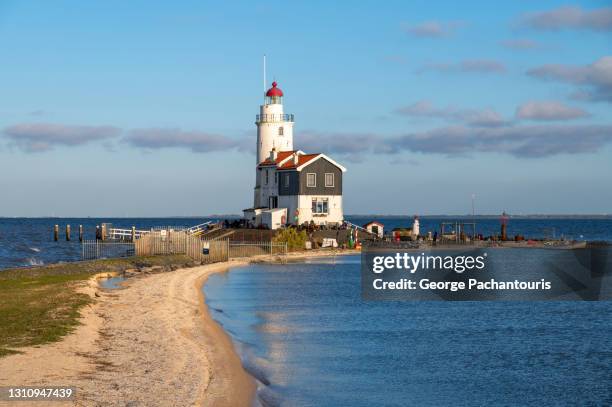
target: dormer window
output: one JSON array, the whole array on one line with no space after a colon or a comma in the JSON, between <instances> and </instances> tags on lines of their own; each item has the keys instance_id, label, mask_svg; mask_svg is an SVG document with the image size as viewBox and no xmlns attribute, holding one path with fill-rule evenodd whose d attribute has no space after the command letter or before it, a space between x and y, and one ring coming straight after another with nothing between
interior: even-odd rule
<instances>
[{"instance_id":1,"label":"dormer window","mask_svg":"<svg viewBox=\"0 0 612 407\"><path fill-rule=\"evenodd\" d=\"M283 136L284 134L284 129L282 126L278 128L278 134L279 136Z\"/></svg>"}]
</instances>

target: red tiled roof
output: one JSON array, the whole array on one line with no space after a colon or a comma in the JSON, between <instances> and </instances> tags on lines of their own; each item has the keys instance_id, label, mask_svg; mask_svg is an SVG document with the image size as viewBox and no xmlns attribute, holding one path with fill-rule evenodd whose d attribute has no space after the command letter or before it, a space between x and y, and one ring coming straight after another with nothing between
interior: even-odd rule
<instances>
[{"instance_id":1,"label":"red tiled roof","mask_svg":"<svg viewBox=\"0 0 612 407\"><path fill-rule=\"evenodd\" d=\"M302 165L307 163L321 154L318 153L316 154L307 154L299 155L298 157L298 161L297 166L294 162L292 158L288 160L280 166L278 168L279 170L294 169Z\"/></svg>"},{"instance_id":2,"label":"red tiled roof","mask_svg":"<svg viewBox=\"0 0 612 407\"><path fill-rule=\"evenodd\" d=\"M271 161L269 157L264 161L259 164L261 166L276 165L277 162L280 162L295 153L297 151L281 151L279 152L278 152L276 161Z\"/></svg>"},{"instance_id":3,"label":"red tiled roof","mask_svg":"<svg viewBox=\"0 0 612 407\"><path fill-rule=\"evenodd\" d=\"M287 170L294 169L307 163L312 160L321 155L320 153L312 154L298 154L298 161L297 166L294 162L292 156L298 151L282 151L278 152L276 161L271 161L269 157L264 161L259 164L259 166L275 166L276 164L278 170ZM283 163L279 165L278 163Z\"/></svg>"}]
</instances>

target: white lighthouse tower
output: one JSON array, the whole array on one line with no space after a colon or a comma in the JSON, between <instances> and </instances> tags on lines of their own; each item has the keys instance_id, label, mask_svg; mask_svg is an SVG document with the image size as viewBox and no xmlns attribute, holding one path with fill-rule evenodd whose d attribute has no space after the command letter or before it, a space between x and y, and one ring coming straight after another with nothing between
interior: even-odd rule
<instances>
[{"instance_id":1,"label":"white lighthouse tower","mask_svg":"<svg viewBox=\"0 0 612 407\"><path fill-rule=\"evenodd\" d=\"M269 158L272 150L279 151L289 151L293 150L293 125L294 119L292 114L284 114L282 101L283 97L283 93L281 89L277 87L277 83L273 82L271 88L266 92L265 97L264 104L260 106L260 114L256 116L257 134L257 165Z\"/></svg>"},{"instance_id":2,"label":"white lighthouse tower","mask_svg":"<svg viewBox=\"0 0 612 407\"><path fill-rule=\"evenodd\" d=\"M258 166L266 160L275 161L278 152L293 151L293 125L294 119L293 114L285 114L283 108L282 100L283 94L282 90L278 87L276 82L273 82L271 88L266 91L264 100L264 104L260 106L260 114L256 115L257 135L257 157L256 155L258 169L256 175L256 183L254 191L254 208L269 207L275 207L276 203L270 201L270 196L277 196L277 187L276 182L271 182L269 169L263 170Z\"/></svg>"}]
</instances>

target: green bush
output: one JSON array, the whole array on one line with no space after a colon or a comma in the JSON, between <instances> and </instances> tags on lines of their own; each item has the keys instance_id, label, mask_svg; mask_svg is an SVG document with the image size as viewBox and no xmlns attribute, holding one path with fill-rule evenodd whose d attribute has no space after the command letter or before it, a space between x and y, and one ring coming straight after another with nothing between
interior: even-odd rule
<instances>
[{"instance_id":1,"label":"green bush","mask_svg":"<svg viewBox=\"0 0 612 407\"><path fill-rule=\"evenodd\" d=\"M305 244L308 239L308 236L305 230L299 231L294 228L288 228L282 230L278 232L273 239L273 243L286 243L289 251L299 250L303 250L305 248Z\"/></svg>"}]
</instances>

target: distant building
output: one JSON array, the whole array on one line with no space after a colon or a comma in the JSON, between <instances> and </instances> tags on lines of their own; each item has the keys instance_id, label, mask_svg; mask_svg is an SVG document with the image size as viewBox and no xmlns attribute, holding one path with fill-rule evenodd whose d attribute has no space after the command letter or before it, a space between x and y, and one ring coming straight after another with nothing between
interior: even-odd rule
<instances>
[{"instance_id":1,"label":"distant building","mask_svg":"<svg viewBox=\"0 0 612 407\"><path fill-rule=\"evenodd\" d=\"M412 228L407 228L397 227L392 230L392 234L394 242L395 241L402 241L413 240L413 232Z\"/></svg>"},{"instance_id":2,"label":"distant building","mask_svg":"<svg viewBox=\"0 0 612 407\"><path fill-rule=\"evenodd\" d=\"M323 153L308 154L293 148L293 129L294 119L293 114L284 114L282 101L283 93L274 81L271 88L266 92L264 104L260 106L260 114L256 116L257 134L257 160L253 207L244 210L244 217L256 226L263 224L273 229L284 224L301 224L313 222L317 224L339 224L343 222L342 188L344 167ZM275 218L278 221L268 221Z\"/></svg>"},{"instance_id":3,"label":"distant building","mask_svg":"<svg viewBox=\"0 0 612 407\"><path fill-rule=\"evenodd\" d=\"M368 223L363 226L367 231L375 235L379 238L382 238L384 235L384 226L381 222L373 221Z\"/></svg>"},{"instance_id":4,"label":"distant building","mask_svg":"<svg viewBox=\"0 0 612 407\"><path fill-rule=\"evenodd\" d=\"M420 235L420 224L418 216L414 216L413 222L413 226L411 228L399 227L394 228L392 231L393 240L396 241L413 240L417 240Z\"/></svg>"}]
</instances>

